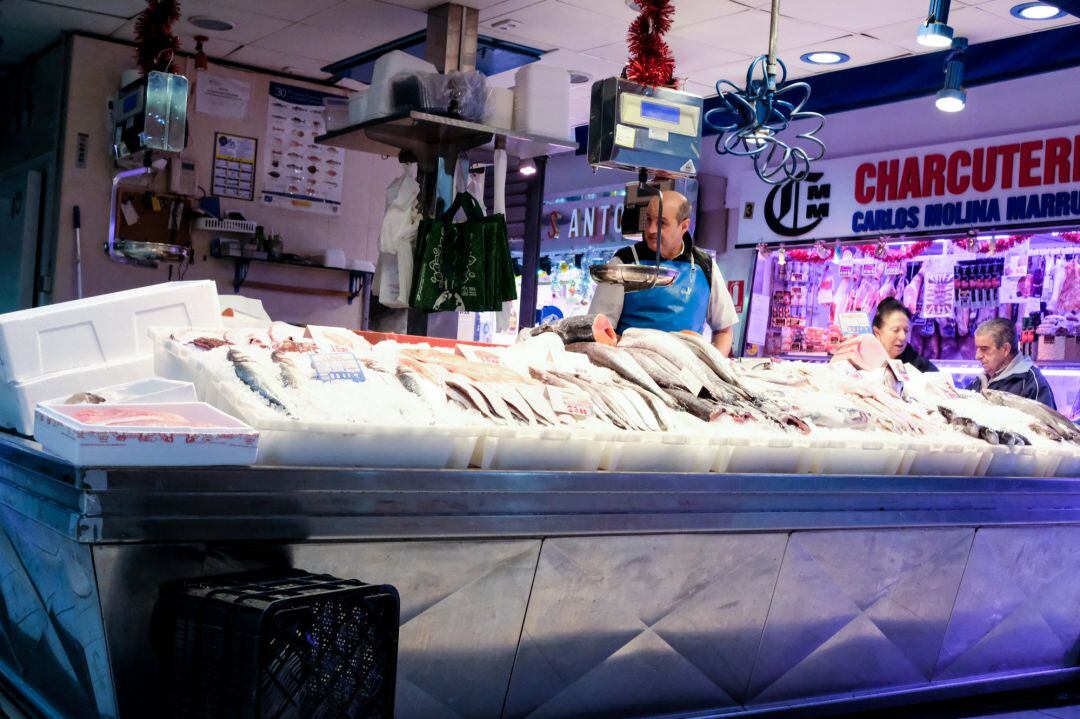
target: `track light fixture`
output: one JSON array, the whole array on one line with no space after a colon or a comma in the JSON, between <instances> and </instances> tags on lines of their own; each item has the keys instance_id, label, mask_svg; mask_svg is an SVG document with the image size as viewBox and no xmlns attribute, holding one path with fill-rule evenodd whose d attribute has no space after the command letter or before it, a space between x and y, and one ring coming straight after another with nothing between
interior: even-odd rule
<instances>
[{"instance_id":1,"label":"track light fixture","mask_svg":"<svg viewBox=\"0 0 1080 719\"><path fill-rule=\"evenodd\" d=\"M948 24L948 18L951 0L931 0L927 17L919 28L917 35L917 42L923 46L938 48L946 48L951 45L954 33L953 29Z\"/></svg>"},{"instance_id":2,"label":"track light fixture","mask_svg":"<svg viewBox=\"0 0 1080 719\"><path fill-rule=\"evenodd\" d=\"M964 109L966 102L966 92L962 85L963 81L964 65L963 55L967 48L968 42L966 38L958 37L952 41L952 50L946 58L944 65L945 82L943 88L938 91L935 102L938 109L947 112L958 112Z\"/></svg>"}]
</instances>

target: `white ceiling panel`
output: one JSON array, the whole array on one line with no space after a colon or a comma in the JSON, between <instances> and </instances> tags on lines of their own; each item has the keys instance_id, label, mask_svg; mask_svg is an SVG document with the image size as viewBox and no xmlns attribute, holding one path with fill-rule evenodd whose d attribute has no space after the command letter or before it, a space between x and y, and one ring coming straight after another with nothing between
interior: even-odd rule
<instances>
[{"instance_id":1,"label":"white ceiling panel","mask_svg":"<svg viewBox=\"0 0 1080 719\"><path fill-rule=\"evenodd\" d=\"M522 24L513 31L513 36L535 43L577 51L613 43L625 38L628 28L609 17L554 0L545 1L501 15L481 23L481 33L502 36L490 31L490 23L504 17L511 17Z\"/></svg>"},{"instance_id":2,"label":"white ceiling panel","mask_svg":"<svg viewBox=\"0 0 1080 719\"><path fill-rule=\"evenodd\" d=\"M18 64L31 55L42 50L59 37L53 30L7 29L0 22L0 38L4 38L0 50L0 67Z\"/></svg>"},{"instance_id":3,"label":"white ceiling panel","mask_svg":"<svg viewBox=\"0 0 1080 719\"><path fill-rule=\"evenodd\" d=\"M357 34L357 41L353 44L360 47L354 52L360 52L409 34L427 29L427 17L425 13L369 0L347 0L330 9L306 18L302 24L342 33Z\"/></svg>"},{"instance_id":4,"label":"white ceiling panel","mask_svg":"<svg viewBox=\"0 0 1080 719\"><path fill-rule=\"evenodd\" d=\"M242 44L247 44L290 25L289 21L234 8L226 7L215 0L182 0L182 18L174 28L175 32L193 35L204 35ZM221 32L204 30L191 24L187 19L194 16L207 16L232 22L235 26L234 30Z\"/></svg>"},{"instance_id":5,"label":"white ceiling panel","mask_svg":"<svg viewBox=\"0 0 1080 719\"><path fill-rule=\"evenodd\" d=\"M673 22L674 27L706 21L743 11L747 7L732 0L673 0L674 9ZM632 10L624 0L558 0L561 2L619 19L624 20L627 28L638 13Z\"/></svg>"},{"instance_id":6,"label":"white ceiling panel","mask_svg":"<svg viewBox=\"0 0 1080 719\"><path fill-rule=\"evenodd\" d=\"M72 31L77 30L105 35L109 35L125 22L125 18L25 0L3 0L0 10L0 30L30 30L50 34L53 40L63 31ZM5 35L14 34L6 31Z\"/></svg>"},{"instance_id":7,"label":"white ceiling panel","mask_svg":"<svg viewBox=\"0 0 1080 719\"><path fill-rule=\"evenodd\" d=\"M989 0L978 5L978 9L990 13L1015 25L1029 32L1035 32L1071 24L1077 23L1080 19L1068 13L1061 18L1051 20L1033 21L1014 17L1010 11L1021 0Z\"/></svg>"},{"instance_id":8,"label":"white ceiling panel","mask_svg":"<svg viewBox=\"0 0 1080 719\"><path fill-rule=\"evenodd\" d=\"M970 43L975 44L1017 35L1017 28L1012 23L976 7L956 7L950 13L949 23L954 29L957 36L967 37ZM919 23L903 22L883 27L868 29L865 34L916 53L936 52L941 50L921 45L915 40Z\"/></svg>"},{"instance_id":9,"label":"white ceiling panel","mask_svg":"<svg viewBox=\"0 0 1080 719\"><path fill-rule=\"evenodd\" d=\"M809 21L854 32L860 32L873 27L877 27L907 20L917 23L926 17L928 9L928 0L892 0L870 3L865 0L830 0L826 2L819 0L784 0L781 5L781 16ZM784 24L782 20L781 32Z\"/></svg>"},{"instance_id":10,"label":"white ceiling panel","mask_svg":"<svg viewBox=\"0 0 1080 719\"><path fill-rule=\"evenodd\" d=\"M145 0L48 0L47 4L84 10L100 14L110 15L130 19L147 8Z\"/></svg>"},{"instance_id":11,"label":"white ceiling panel","mask_svg":"<svg viewBox=\"0 0 1080 719\"><path fill-rule=\"evenodd\" d=\"M325 64L318 60L294 55L276 50L249 45L240 48L229 55L227 59L233 61L257 67L278 71L292 72L300 76L318 79L324 79L330 76L320 71L320 67Z\"/></svg>"},{"instance_id":12,"label":"white ceiling panel","mask_svg":"<svg viewBox=\"0 0 1080 719\"><path fill-rule=\"evenodd\" d=\"M682 76L704 67L713 67L719 64L734 61L749 56L718 49L714 46L680 38L669 43L676 60L676 74ZM618 63L620 67L626 62L629 50L625 41L587 50L586 54Z\"/></svg>"},{"instance_id":13,"label":"white ceiling panel","mask_svg":"<svg viewBox=\"0 0 1080 719\"><path fill-rule=\"evenodd\" d=\"M380 43L370 36L355 32L341 32L297 23L257 40L249 45L270 50L279 50L288 54L320 60L325 64L352 56Z\"/></svg>"},{"instance_id":14,"label":"white ceiling panel","mask_svg":"<svg viewBox=\"0 0 1080 719\"><path fill-rule=\"evenodd\" d=\"M204 50L211 58L220 58L224 57L241 46L238 42L215 36L208 39L204 44ZM134 40L135 19L127 22L111 34L112 37L128 40ZM194 33L180 32L176 34L180 40L180 49L185 52L194 53L196 45Z\"/></svg>"},{"instance_id":15,"label":"white ceiling panel","mask_svg":"<svg viewBox=\"0 0 1080 719\"><path fill-rule=\"evenodd\" d=\"M343 0L218 0L222 6L292 21L299 21L340 4Z\"/></svg>"},{"instance_id":16,"label":"white ceiling panel","mask_svg":"<svg viewBox=\"0 0 1080 719\"><path fill-rule=\"evenodd\" d=\"M906 50L887 42L863 35L852 35L841 38L789 50L781 55L791 72L798 67L815 74L846 69L853 66L869 64L911 54ZM818 51L829 51L847 54L851 57L850 61L837 65L817 65L801 61L801 55Z\"/></svg>"},{"instance_id":17,"label":"white ceiling panel","mask_svg":"<svg viewBox=\"0 0 1080 719\"><path fill-rule=\"evenodd\" d=\"M446 0L378 0L382 3L415 10L424 11L445 4ZM472 8L483 10L505 3L505 0L454 0L459 4Z\"/></svg>"},{"instance_id":18,"label":"white ceiling panel","mask_svg":"<svg viewBox=\"0 0 1080 719\"><path fill-rule=\"evenodd\" d=\"M671 31L670 35L675 39L668 42L673 44L682 38L710 44L725 51L752 56L764 54L768 48L770 17L768 12L756 10L747 10L743 12ZM782 50L845 36L849 33L839 29L808 22L782 18L779 30L778 48Z\"/></svg>"}]
</instances>

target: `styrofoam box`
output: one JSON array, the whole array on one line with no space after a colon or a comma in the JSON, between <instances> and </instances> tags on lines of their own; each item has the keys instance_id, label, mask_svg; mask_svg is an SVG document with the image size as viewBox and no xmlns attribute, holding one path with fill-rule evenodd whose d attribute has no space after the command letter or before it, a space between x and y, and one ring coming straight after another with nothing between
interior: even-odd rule
<instances>
[{"instance_id":1,"label":"styrofoam box","mask_svg":"<svg viewBox=\"0 0 1080 719\"><path fill-rule=\"evenodd\" d=\"M147 331L151 326L221 326L216 284L208 280L166 283L0 315L0 381L25 382L47 375L88 366L109 364L152 354L152 344Z\"/></svg>"},{"instance_id":2,"label":"styrofoam box","mask_svg":"<svg viewBox=\"0 0 1080 719\"><path fill-rule=\"evenodd\" d=\"M144 379L154 376L154 360L150 353L112 363L95 365L52 374L26 382L0 382L0 425L26 435L35 434L35 409L39 402L68 397L73 394L116 383Z\"/></svg>"},{"instance_id":3,"label":"styrofoam box","mask_svg":"<svg viewBox=\"0 0 1080 719\"><path fill-rule=\"evenodd\" d=\"M712 471L718 449L713 437L705 434L685 434L666 432L625 431L612 435L612 452L605 459L605 469L612 471L635 472L671 472L706 473Z\"/></svg>"},{"instance_id":4,"label":"styrofoam box","mask_svg":"<svg viewBox=\"0 0 1080 719\"><path fill-rule=\"evenodd\" d=\"M472 464L482 469L551 471L597 471L608 446L607 434L578 427L533 428L529 427L491 427L486 429L477 445Z\"/></svg>"},{"instance_id":5,"label":"styrofoam box","mask_svg":"<svg viewBox=\"0 0 1080 719\"><path fill-rule=\"evenodd\" d=\"M258 449L259 434L247 425L207 404L193 403L39 406L36 412L37 439L49 451L78 466L178 466L247 465L255 461ZM82 423L74 418L74 412L86 409L99 409L104 407L135 407L141 410L154 410L175 413L198 423L213 423L211 427L178 426L174 427L107 427Z\"/></svg>"},{"instance_id":6,"label":"styrofoam box","mask_svg":"<svg viewBox=\"0 0 1080 719\"><path fill-rule=\"evenodd\" d=\"M190 403L198 401L194 385L189 382L177 381L155 377L152 377L131 382L92 389L88 391L105 399L106 403L139 404ZM41 403L47 406L63 405L70 394Z\"/></svg>"}]
</instances>

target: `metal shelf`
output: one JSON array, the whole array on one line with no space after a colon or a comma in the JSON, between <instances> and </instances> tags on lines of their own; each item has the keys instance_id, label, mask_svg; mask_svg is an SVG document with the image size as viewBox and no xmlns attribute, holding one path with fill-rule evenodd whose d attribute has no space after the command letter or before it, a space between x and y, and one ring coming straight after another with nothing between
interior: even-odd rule
<instances>
[{"instance_id":1,"label":"metal shelf","mask_svg":"<svg viewBox=\"0 0 1080 719\"><path fill-rule=\"evenodd\" d=\"M507 131L477 123L416 111L409 111L371 120L327 133L316 138L315 143L380 155L395 156L401 150L408 150L422 160L435 152L451 156L468 151L478 162L491 157L496 139L504 139L508 156L519 159L527 159L575 151L578 145L572 140Z\"/></svg>"}]
</instances>

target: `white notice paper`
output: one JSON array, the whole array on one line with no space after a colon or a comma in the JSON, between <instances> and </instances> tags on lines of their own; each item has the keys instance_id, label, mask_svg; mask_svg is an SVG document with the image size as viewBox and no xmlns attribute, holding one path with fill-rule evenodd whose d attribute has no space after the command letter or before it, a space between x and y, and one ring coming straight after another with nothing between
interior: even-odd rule
<instances>
[{"instance_id":1,"label":"white notice paper","mask_svg":"<svg viewBox=\"0 0 1080 719\"><path fill-rule=\"evenodd\" d=\"M750 315L746 331L746 343L765 345L768 322L770 301L767 295L755 293L751 301L750 310Z\"/></svg>"},{"instance_id":2,"label":"white notice paper","mask_svg":"<svg viewBox=\"0 0 1080 719\"><path fill-rule=\"evenodd\" d=\"M246 119L251 93L251 84L247 81L210 74L204 71L199 75L196 85L196 110L201 113L235 119Z\"/></svg>"}]
</instances>

